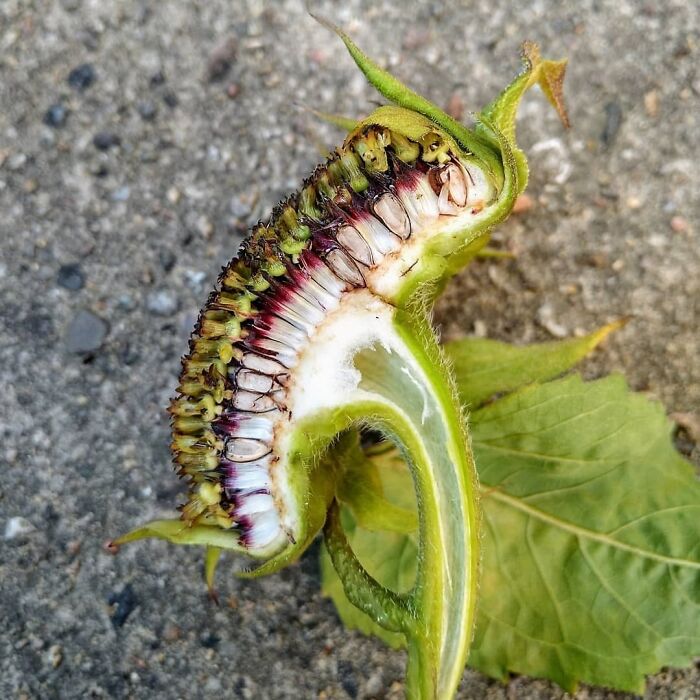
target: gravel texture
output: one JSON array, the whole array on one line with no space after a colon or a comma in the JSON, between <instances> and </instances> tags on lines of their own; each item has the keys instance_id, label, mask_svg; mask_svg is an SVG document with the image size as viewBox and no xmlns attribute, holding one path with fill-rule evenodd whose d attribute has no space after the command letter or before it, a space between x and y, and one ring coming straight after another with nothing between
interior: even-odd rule
<instances>
[{"instance_id":1,"label":"gravel texture","mask_svg":"<svg viewBox=\"0 0 700 700\"><path fill-rule=\"evenodd\" d=\"M334 37L308 17L301 2L95 0L3 0L0 6L0 355L3 375L0 577L0 696L4 698L401 698L404 656L340 627L330 602L320 597L315 551L278 576L248 583L229 576L241 563L226 559L219 576L220 607L206 599L200 553L152 541L130 546L115 559L101 549L104 541L145 519L170 513L181 489L169 465L166 403L174 388L188 333L221 265L233 254L246 228L299 183L340 134L315 120L305 107L358 116L370 111L376 99ZM522 342L581 332L626 314L634 320L585 366L589 376L620 369L634 386L661 398L672 412L700 412L700 178L697 166L700 111L700 9L688 0L657 3L622 0L512 3L488 0L404 3L349 1L313 5L348 29L366 49L427 96L457 112L481 106L518 71L518 44L527 37L540 42L546 55L571 57L567 93L574 128L566 134L540 95L529 96L522 112L520 137L531 158L530 200L496 233L496 243L518 254L514 261L479 263L451 284L436 314L445 337L473 333ZM547 682L516 678L504 685L467 671L461 698L564 698L562 691ZM700 698L700 667L651 677L648 698ZM584 686L576 698L629 698ZM698 449L688 432L678 444L697 461Z\"/></svg>"}]
</instances>

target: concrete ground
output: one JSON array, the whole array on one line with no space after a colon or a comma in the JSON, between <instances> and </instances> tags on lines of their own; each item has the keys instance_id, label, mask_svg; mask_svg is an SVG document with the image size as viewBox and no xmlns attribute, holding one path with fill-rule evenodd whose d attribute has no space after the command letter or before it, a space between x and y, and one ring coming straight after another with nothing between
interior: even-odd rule
<instances>
[{"instance_id":1,"label":"concrete ground","mask_svg":"<svg viewBox=\"0 0 700 700\"><path fill-rule=\"evenodd\" d=\"M155 542L133 545L113 559L101 549L105 539L173 509L181 489L169 465L166 407L195 315L222 264L233 254L245 230L300 181L341 134L315 120L305 107L359 116L370 111L377 97L364 83L337 39L309 18L301 2L137 0L3 0L0 5L0 364L2 373L0 531L0 697L5 698L401 698L404 656L340 627L331 603L320 596L315 551L280 575L249 583L229 575L240 564L227 559L219 572L220 608L208 602L201 580L201 554ZM585 366L589 376L620 369L634 386L662 398L671 413L700 413L700 174L697 166L700 125L700 9L688 0L660 3L613 0L508 2L488 0L402 3L347 1L312 5L348 29L364 48L433 100L465 114L489 100L518 70L518 45L526 37L540 42L545 55L570 57L567 93L574 128L565 134L540 94L528 97L521 119L521 139L531 157L530 201L496 233L497 244L519 254L514 261L477 264L451 284L436 314L446 338L469 332L520 342L581 332L628 313L635 319ZM460 698L564 698L562 691L546 682L516 677L504 685L467 670ZM648 698L700 698L700 667L663 672L649 680ZM692 423L678 437L680 448L697 460ZM575 698L630 698L585 686Z\"/></svg>"}]
</instances>

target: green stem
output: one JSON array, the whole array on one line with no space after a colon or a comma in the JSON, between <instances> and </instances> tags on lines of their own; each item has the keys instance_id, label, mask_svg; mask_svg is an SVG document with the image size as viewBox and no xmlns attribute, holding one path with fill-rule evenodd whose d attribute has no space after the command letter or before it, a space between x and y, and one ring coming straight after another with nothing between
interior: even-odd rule
<instances>
[{"instance_id":1,"label":"green stem","mask_svg":"<svg viewBox=\"0 0 700 700\"><path fill-rule=\"evenodd\" d=\"M338 516L331 511L329 548L335 566L351 601L388 629L396 629L395 622L407 636L408 648L407 697L421 700L446 699L454 695L465 666L473 627L478 557L478 525L476 476L465 427L445 363L424 314L397 311L394 320L397 333L397 346L374 345L357 353L353 361L362 376L359 386L365 401L346 406L346 419L371 416L363 422L379 428L394 439L403 451L411 467L419 506L420 528L420 548L417 576L414 588L405 598L387 596L386 591L362 569L345 541L340 547L337 540ZM389 618L393 621L391 627L381 621Z\"/></svg>"},{"instance_id":2,"label":"green stem","mask_svg":"<svg viewBox=\"0 0 700 700\"><path fill-rule=\"evenodd\" d=\"M342 527L338 502L334 501L329 509L324 531L325 543L334 566L343 585L345 593L351 603L367 614L378 624L391 631L402 632L410 628L410 611L405 599L384 587L371 577L356 558L346 538Z\"/></svg>"}]
</instances>

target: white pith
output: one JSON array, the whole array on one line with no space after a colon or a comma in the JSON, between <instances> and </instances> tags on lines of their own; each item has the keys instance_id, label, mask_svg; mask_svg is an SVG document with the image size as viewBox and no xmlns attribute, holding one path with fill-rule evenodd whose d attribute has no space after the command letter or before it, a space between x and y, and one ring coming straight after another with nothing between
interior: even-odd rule
<instances>
[{"instance_id":1,"label":"white pith","mask_svg":"<svg viewBox=\"0 0 700 700\"><path fill-rule=\"evenodd\" d=\"M307 269L310 279L296 281L291 298L280 300L271 321L257 326L267 337L256 338L257 349L246 355L236 372L238 388L233 397L232 408L246 413L227 441L226 450L233 474L225 480L234 502L233 520L245 525L248 550L259 556L268 556L285 547L300 531L303 503L297 503L285 460L291 448L297 423L346 404L373 398L358 387L362 378L352 361L358 351L378 344L403 358L402 371L412 377L414 362L394 328L392 299L396 297L409 271L420 261L424 247L435 236L460 236L489 213L487 205L493 200L493 189L483 172L472 163L462 164L468 181L466 201L451 214L438 214L438 196L432 191L424 194L429 200L413 200L410 192L400 198L411 223L410 235L405 239L405 229L395 235L376 217L366 214L352 224L369 246L374 265L367 267L367 250L348 256L348 247L334 251L319 268ZM385 223L404 224L383 207L374 213L386 215Z\"/></svg>"}]
</instances>

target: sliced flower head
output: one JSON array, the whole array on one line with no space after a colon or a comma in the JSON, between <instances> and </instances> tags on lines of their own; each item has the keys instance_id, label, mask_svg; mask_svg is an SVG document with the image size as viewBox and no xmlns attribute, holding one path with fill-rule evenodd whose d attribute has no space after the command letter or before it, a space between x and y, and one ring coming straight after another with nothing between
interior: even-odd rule
<instances>
[{"instance_id":1,"label":"sliced flower head","mask_svg":"<svg viewBox=\"0 0 700 700\"><path fill-rule=\"evenodd\" d=\"M150 536L211 547L207 570L211 575L219 549L232 549L266 561L256 573L271 573L301 554L325 523L341 478L339 462L323 457L340 432L363 424L380 429L400 444L410 459L422 508L423 578L410 605L371 587L355 601L411 638L438 637L439 645L417 650L411 667L424 669L434 693L451 692L464 661L472 618L477 556L477 510L473 488L474 472L461 413L427 320L426 305L443 283L485 244L492 226L508 214L527 177L524 159L514 142L515 106L532 83L558 83L547 95L559 104L563 65L540 60L532 46L527 49L525 72L481 115L474 130L467 129L377 67L343 33L339 34L371 83L391 102L357 123L326 163L318 167L297 192L278 205L267 222L259 223L223 271L196 324L171 410L173 431L172 447L179 474L189 481L189 493L179 521L156 521L119 539L115 544ZM357 562L339 545L334 559L352 581L358 574ZM335 522L332 516L326 534L332 542ZM417 622L416 610L432 621ZM454 616L458 629L450 630L449 616Z\"/></svg>"}]
</instances>

